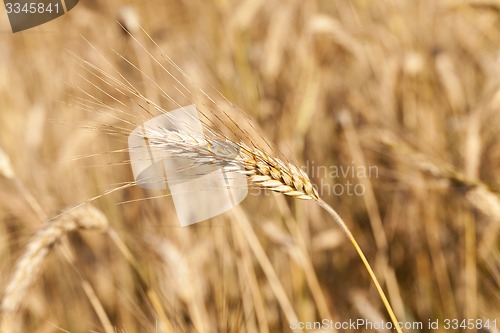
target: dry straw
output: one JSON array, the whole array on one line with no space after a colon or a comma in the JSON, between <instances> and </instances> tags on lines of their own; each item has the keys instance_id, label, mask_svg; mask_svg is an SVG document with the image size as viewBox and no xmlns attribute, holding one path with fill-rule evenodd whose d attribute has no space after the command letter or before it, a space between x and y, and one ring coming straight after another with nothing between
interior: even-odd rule
<instances>
[{"instance_id":1,"label":"dry straw","mask_svg":"<svg viewBox=\"0 0 500 333\"><path fill-rule=\"evenodd\" d=\"M144 139L148 140L153 150L162 149L191 161L193 165L203 165L207 164L228 167L234 166L236 170L241 170L246 174L251 185L298 198L317 202L341 228L351 242L367 270L379 294L397 332L401 332L398 321L380 284L363 252L346 224L333 208L321 199L306 173L299 167L267 152L265 147L260 142L267 143L258 130L252 132L242 129L243 121L237 124L224 108L194 83L192 79L175 64L160 48L147 33L143 31L153 45L161 52L161 56L173 69L168 69L146 47L140 37L135 37L137 32L128 32L134 41L135 52L145 52L152 62L159 66L165 73L175 81L174 88L195 105L204 118L203 126L207 134L203 137L179 130L158 129L144 134ZM119 106L114 107L85 91L86 95L92 99L91 104L84 105L84 109L100 112L107 110L129 115L132 107L145 110L151 116L150 109L168 116L167 112L158 104L148 98L126 79L120 71L113 68L114 74L84 60L80 59L83 63L82 67L103 83L111 88L114 94L122 95L124 99L113 97ZM136 70L138 70L153 87L159 91L161 96L178 107L182 106L152 79L138 67L121 55L120 56ZM114 134L123 132L123 128L111 129L107 128L103 130ZM196 103L196 93L202 95L206 103ZM125 125L141 126L133 121L122 120ZM241 111L240 117L249 117Z\"/></svg>"}]
</instances>

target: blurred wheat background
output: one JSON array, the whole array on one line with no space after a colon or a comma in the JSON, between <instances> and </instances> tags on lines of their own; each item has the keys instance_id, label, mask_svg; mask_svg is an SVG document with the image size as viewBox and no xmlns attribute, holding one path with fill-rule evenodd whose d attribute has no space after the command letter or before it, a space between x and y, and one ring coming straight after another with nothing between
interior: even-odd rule
<instances>
[{"instance_id":1,"label":"blurred wheat background","mask_svg":"<svg viewBox=\"0 0 500 333\"><path fill-rule=\"evenodd\" d=\"M213 87L256 120L265 136L298 165L308 165L312 182L318 185L320 195L344 217L380 278L399 320L425 324L430 320L451 318L498 319L500 315L500 3L496 1L322 1L278 0L148 1L87 0L58 20L24 32L11 34L5 13L0 21L0 287L4 290L32 236L55 221L47 222L62 211L133 179L126 155L105 153L126 148L126 140L86 128L88 123L117 127L116 118L78 108L79 88L91 86L77 56L97 65L107 65L95 49L102 50L113 67L126 71L126 63L113 50L132 59L173 97L170 82L115 21L130 24L136 20L170 57L202 87ZM23 298L8 332L290 332L289 319L294 315L301 321L368 319L376 322L389 319L357 255L336 225L313 203L272 195L249 196L240 209L187 228L175 227L175 211L170 199L148 200L146 191L133 187L104 196L93 203L104 215L91 211L89 216L107 219L135 259L129 258L100 226L85 227L86 219L73 215L75 223L55 235L39 275L32 271L33 284ZM378 172L370 177L333 177L320 167L374 166ZM330 190L348 182L362 186L364 195L338 195ZM112 106L116 102L98 90L96 94ZM292 309L284 309L278 298L287 299ZM498 328L456 331L499 332ZM276 284L281 285L285 295L276 295ZM134 84L143 84L138 74ZM67 220L55 219L57 226Z\"/></svg>"}]
</instances>

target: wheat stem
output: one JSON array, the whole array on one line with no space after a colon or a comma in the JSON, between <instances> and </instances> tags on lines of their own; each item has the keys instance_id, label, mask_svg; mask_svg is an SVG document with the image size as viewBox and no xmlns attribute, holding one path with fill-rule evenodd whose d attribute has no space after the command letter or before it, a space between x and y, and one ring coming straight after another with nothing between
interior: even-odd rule
<instances>
[{"instance_id":1,"label":"wheat stem","mask_svg":"<svg viewBox=\"0 0 500 333\"><path fill-rule=\"evenodd\" d=\"M156 312L159 317L162 328L165 332L169 333L173 333L174 329L172 324L164 310L161 304L160 298L156 292L150 287L144 274L140 267L140 265L135 258L135 257L116 231L111 227L108 231L108 235L115 244L120 252L125 258L129 263L136 274L140 284L144 289L149 300L151 305Z\"/></svg>"},{"instance_id":2,"label":"wheat stem","mask_svg":"<svg viewBox=\"0 0 500 333\"><path fill-rule=\"evenodd\" d=\"M342 229L351 242L362 261L370 276L377 290L386 309L395 328L398 333L403 333L399 326L397 318L372 268L362 250L352 234L350 230L338 213L328 204L324 200L320 199L317 201L321 208L323 208Z\"/></svg>"},{"instance_id":3,"label":"wheat stem","mask_svg":"<svg viewBox=\"0 0 500 333\"><path fill-rule=\"evenodd\" d=\"M397 332L402 333L401 329L399 328L398 321L390 304L372 268L350 230L343 220L333 208L320 198L317 192L312 185L306 173L292 164L287 164L280 160L272 157L257 148L250 150L242 144L239 144L243 151L240 155L246 156L245 160L246 164L245 166L249 176L250 181L261 187L265 188L301 199L315 200L332 218L341 228L353 245L367 270L376 288Z\"/></svg>"}]
</instances>

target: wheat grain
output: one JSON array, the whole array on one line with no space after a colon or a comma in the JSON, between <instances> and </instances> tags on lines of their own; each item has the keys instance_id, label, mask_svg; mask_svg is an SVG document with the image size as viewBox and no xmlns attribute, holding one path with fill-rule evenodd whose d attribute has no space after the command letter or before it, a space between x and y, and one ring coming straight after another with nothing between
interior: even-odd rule
<instances>
[{"instance_id":1,"label":"wheat grain","mask_svg":"<svg viewBox=\"0 0 500 333\"><path fill-rule=\"evenodd\" d=\"M286 163L278 158L269 155L257 147L249 148L243 144L239 144L242 148L246 171L249 176L250 181L261 187L301 199L310 200L319 200L319 196L317 191L312 184L307 174L300 168L290 163Z\"/></svg>"}]
</instances>

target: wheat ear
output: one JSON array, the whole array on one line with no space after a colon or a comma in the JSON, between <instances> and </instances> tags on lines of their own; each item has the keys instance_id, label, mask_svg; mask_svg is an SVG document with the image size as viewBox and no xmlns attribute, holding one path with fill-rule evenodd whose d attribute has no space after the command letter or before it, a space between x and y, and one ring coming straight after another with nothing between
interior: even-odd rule
<instances>
[{"instance_id":1,"label":"wheat ear","mask_svg":"<svg viewBox=\"0 0 500 333\"><path fill-rule=\"evenodd\" d=\"M301 169L290 163L286 163L278 158L273 157L256 146L251 147L242 142L234 142L219 134L213 133L212 137L207 137L178 130L168 130L146 129L146 133L143 139L147 139L150 144L150 149L167 151L173 155L190 160L195 165L209 165L225 167L226 171L232 170L243 171L248 177L251 183L258 187L267 189L304 200L319 200L319 195L311 183L306 173Z\"/></svg>"},{"instance_id":2,"label":"wheat ear","mask_svg":"<svg viewBox=\"0 0 500 333\"><path fill-rule=\"evenodd\" d=\"M66 212L46 224L33 236L24 253L16 265L14 272L7 284L4 291L0 307L0 314L2 315L0 328L2 332L7 331L12 327L15 313L19 309L26 294L37 278L40 273L44 262L52 247L66 235L73 231L81 229L105 231L109 228L108 221L104 214L94 207L88 204L86 204Z\"/></svg>"}]
</instances>

